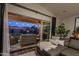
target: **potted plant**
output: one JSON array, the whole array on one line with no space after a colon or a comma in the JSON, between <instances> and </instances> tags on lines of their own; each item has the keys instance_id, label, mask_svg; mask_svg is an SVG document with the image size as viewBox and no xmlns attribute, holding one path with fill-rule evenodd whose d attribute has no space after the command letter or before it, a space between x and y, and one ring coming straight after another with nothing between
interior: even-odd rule
<instances>
[{"instance_id":1,"label":"potted plant","mask_svg":"<svg viewBox=\"0 0 79 59\"><path fill-rule=\"evenodd\" d=\"M62 39L68 36L68 34L70 31L71 30L66 30L65 25L66 24L62 23L56 28L56 33L60 38L61 39Z\"/></svg>"}]
</instances>

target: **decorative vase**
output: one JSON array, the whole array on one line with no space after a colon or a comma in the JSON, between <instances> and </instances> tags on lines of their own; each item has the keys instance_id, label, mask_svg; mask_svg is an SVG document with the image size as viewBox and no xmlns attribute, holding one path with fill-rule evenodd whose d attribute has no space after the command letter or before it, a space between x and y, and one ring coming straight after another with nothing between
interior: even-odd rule
<instances>
[{"instance_id":1,"label":"decorative vase","mask_svg":"<svg viewBox=\"0 0 79 59\"><path fill-rule=\"evenodd\" d=\"M73 35L75 38L79 39L79 32L74 32Z\"/></svg>"}]
</instances>

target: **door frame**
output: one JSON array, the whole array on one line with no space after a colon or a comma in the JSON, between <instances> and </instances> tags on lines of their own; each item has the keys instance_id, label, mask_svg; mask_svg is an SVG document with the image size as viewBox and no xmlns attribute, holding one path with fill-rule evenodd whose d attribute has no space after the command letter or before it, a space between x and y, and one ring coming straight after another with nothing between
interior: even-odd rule
<instances>
[{"instance_id":1,"label":"door frame","mask_svg":"<svg viewBox=\"0 0 79 59\"><path fill-rule=\"evenodd\" d=\"M5 3L0 3L0 56L4 55L2 54L3 52L3 32L4 20L4 15L5 7Z\"/></svg>"}]
</instances>

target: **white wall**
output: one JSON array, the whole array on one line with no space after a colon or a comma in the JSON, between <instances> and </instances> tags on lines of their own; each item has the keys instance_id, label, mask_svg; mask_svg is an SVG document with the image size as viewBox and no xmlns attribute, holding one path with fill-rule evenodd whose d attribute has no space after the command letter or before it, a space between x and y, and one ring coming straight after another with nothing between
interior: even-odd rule
<instances>
[{"instance_id":1,"label":"white wall","mask_svg":"<svg viewBox=\"0 0 79 59\"><path fill-rule=\"evenodd\" d=\"M61 22L65 23L66 28L70 30L69 36L71 36L74 30L75 17L78 17L79 15L75 15L77 16L73 16L65 19L62 19L60 23L63 23Z\"/></svg>"},{"instance_id":2,"label":"white wall","mask_svg":"<svg viewBox=\"0 0 79 59\"><path fill-rule=\"evenodd\" d=\"M56 18L56 27L58 27L58 26L62 21L63 20L57 17Z\"/></svg>"}]
</instances>

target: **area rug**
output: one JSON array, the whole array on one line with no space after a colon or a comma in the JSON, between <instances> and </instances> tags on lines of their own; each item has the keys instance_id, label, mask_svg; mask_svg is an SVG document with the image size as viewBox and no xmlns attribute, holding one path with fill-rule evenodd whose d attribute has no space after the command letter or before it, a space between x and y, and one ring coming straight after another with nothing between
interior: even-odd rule
<instances>
[{"instance_id":1,"label":"area rug","mask_svg":"<svg viewBox=\"0 0 79 59\"><path fill-rule=\"evenodd\" d=\"M36 56L36 55L35 51L31 51L20 55L18 56Z\"/></svg>"}]
</instances>

